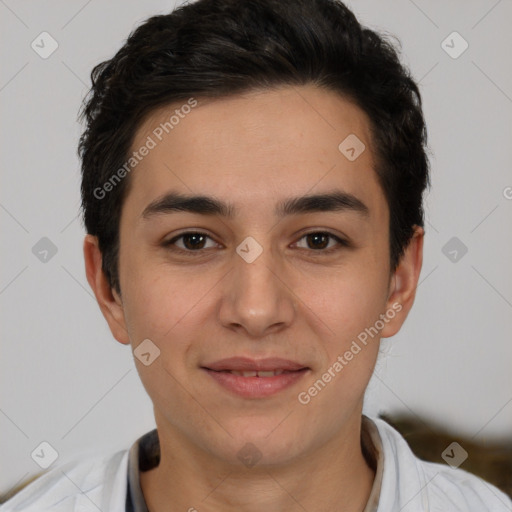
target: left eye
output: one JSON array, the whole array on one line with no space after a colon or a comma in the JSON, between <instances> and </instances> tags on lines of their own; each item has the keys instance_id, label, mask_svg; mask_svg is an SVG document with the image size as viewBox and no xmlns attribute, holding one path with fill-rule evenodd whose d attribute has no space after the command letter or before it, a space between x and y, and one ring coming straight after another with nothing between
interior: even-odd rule
<instances>
[{"instance_id":1,"label":"left eye","mask_svg":"<svg viewBox=\"0 0 512 512\"><path fill-rule=\"evenodd\" d=\"M331 252L331 250L336 249L336 245L341 245L346 246L347 244L345 241L334 235L330 233L326 232L313 232L305 235L299 240L306 240L306 247L302 247L300 248L312 249L316 251L321 250L324 252ZM335 243L333 245L329 245L330 241Z\"/></svg>"}]
</instances>

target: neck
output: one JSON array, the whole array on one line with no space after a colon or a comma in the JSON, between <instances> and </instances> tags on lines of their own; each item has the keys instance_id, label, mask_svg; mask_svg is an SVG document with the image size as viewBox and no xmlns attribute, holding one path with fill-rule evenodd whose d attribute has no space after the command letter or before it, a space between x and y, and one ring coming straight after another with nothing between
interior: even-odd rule
<instances>
[{"instance_id":1,"label":"neck","mask_svg":"<svg viewBox=\"0 0 512 512\"><path fill-rule=\"evenodd\" d=\"M160 463L158 467L140 474L141 487L150 512L162 512L172 510L207 512L227 512L243 510L247 512L265 511L270 512L316 510L342 510L346 512L362 512L367 502L375 475L363 456L360 440L361 430L361 415L344 429L322 446L296 460L283 465L256 465L250 468L231 465L199 450L174 431L158 429L161 451Z\"/></svg>"}]
</instances>

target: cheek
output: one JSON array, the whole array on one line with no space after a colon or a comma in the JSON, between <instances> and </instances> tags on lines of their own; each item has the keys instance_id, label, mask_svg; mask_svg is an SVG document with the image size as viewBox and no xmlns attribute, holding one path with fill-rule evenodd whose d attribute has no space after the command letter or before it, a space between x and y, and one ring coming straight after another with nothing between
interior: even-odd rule
<instances>
[{"instance_id":1,"label":"cheek","mask_svg":"<svg viewBox=\"0 0 512 512\"><path fill-rule=\"evenodd\" d=\"M362 330L373 325L385 307L387 295L387 284L381 274L372 273L370 266L361 270L353 268L341 275L333 274L328 281L324 281L322 287L311 294L312 308L318 312L330 328L332 336L336 339L338 344L343 340L347 341L350 337L356 337Z\"/></svg>"},{"instance_id":2,"label":"cheek","mask_svg":"<svg viewBox=\"0 0 512 512\"><path fill-rule=\"evenodd\" d=\"M148 339L155 344L159 351L158 356L148 367L136 360L137 369L142 382L149 395L162 407L174 411L188 398L179 382L185 382L188 369L185 364L192 340L197 338L194 326L197 331L197 315L204 306L204 297L209 288L206 282L191 282L190 278L185 278L183 274L171 273L161 265L149 266L138 266L136 261L129 262L138 270L125 278L126 299L124 309L131 342L134 349L144 340Z\"/></svg>"},{"instance_id":3,"label":"cheek","mask_svg":"<svg viewBox=\"0 0 512 512\"><path fill-rule=\"evenodd\" d=\"M170 269L166 263L157 263L150 265L133 257L131 262L127 257L126 269L135 269L125 276L126 301L124 301L124 309L131 341L136 344L149 337L164 352L177 352L186 350L188 341L202 324L200 317L211 313L212 290L220 277L207 272L201 273L200 278L185 269Z\"/></svg>"},{"instance_id":4,"label":"cheek","mask_svg":"<svg viewBox=\"0 0 512 512\"><path fill-rule=\"evenodd\" d=\"M328 401L351 403L363 394L373 371L379 350L380 324L376 325L385 309L387 294L387 283L381 272L372 272L372 267L363 264L360 268L353 267L343 275L333 275L329 281L325 281L323 290L319 290L311 299L315 305L310 308L320 313L322 319L329 328L329 335L323 339L323 347L325 354L321 376L322 381L316 386L320 388L326 383L326 390L318 404Z\"/></svg>"},{"instance_id":5,"label":"cheek","mask_svg":"<svg viewBox=\"0 0 512 512\"><path fill-rule=\"evenodd\" d=\"M351 278L326 281L323 291L311 296L312 309L319 313L323 321L329 328L328 335L322 338L322 348L324 352L322 366L304 386L302 398L298 397L301 407L307 405L310 412L316 409L328 424L337 425L341 416L346 416L360 403L372 374L378 354L380 334L374 327L385 307L386 288L370 277L366 279L353 273ZM338 403L341 407L330 407Z\"/></svg>"},{"instance_id":6,"label":"cheek","mask_svg":"<svg viewBox=\"0 0 512 512\"><path fill-rule=\"evenodd\" d=\"M125 314L129 327L131 340L137 344L141 339L148 338L153 339L157 342L162 339L163 335L179 322L190 308L189 303L195 298L191 285L187 286L179 276L171 276L167 270L160 266L151 266L143 262L138 262L136 257L126 259L126 272L123 289L126 298L123 302Z\"/></svg>"}]
</instances>

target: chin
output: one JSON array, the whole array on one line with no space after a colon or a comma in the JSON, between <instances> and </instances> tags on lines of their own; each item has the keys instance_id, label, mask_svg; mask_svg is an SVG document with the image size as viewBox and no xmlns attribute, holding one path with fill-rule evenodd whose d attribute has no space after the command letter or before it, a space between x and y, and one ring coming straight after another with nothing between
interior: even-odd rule
<instances>
[{"instance_id":1,"label":"chin","mask_svg":"<svg viewBox=\"0 0 512 512\"><path fill-rule=\"evenodd\" d=\"M238 421L238 429L227 429L229 433L236 432L229 440L230 449L227 455L225 451L226 445L222 443L223 458L227 457L230 463L243 464L249 467L257 465L262 466L282 465L288 463L296 457L307 451L307 441L304 437L304 430L293 428L286 428L281 418L278 422L263 421L258 423L254 419L246 421L242 426Z\"/></svg>"}]
</instances>

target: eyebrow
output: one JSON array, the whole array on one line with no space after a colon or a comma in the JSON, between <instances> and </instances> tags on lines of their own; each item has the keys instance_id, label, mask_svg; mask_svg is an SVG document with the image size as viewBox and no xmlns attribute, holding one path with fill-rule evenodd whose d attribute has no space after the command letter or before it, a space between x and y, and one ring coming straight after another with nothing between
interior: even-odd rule
<instances>
[{"instance_id":1,"label":"eyebrow","mask_svg":"<svg viewBox=\"0 0 512 512\"><path fill-rule=\"evenodd\" d=\"M365 218L369 216L369 209L362 201L352 194L339 190L335 190L328 193L295 197L281 201L276 207L275 212L276 216L281 218L288 215L302 214L316 212L353 212ZM150 203L144 210L141 215L143 219L147 220L157 215L183 211L197 214L213 216L221 216L231 220L235 215L236 209L232 204L224 202L213 197L202 195L186 195L175 192L170 192Z\"/></svg>"}]
</instances>

